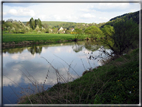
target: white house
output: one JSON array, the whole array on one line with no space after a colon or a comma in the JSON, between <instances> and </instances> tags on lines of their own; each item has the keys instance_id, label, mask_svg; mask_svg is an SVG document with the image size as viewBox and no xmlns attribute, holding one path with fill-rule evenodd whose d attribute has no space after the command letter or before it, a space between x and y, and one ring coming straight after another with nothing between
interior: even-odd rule
<instances>
[{"instance_id":1,"label":"white house","mask_svg":"<svg viewBox=\"0 0 142 107\"><path fill-rule=\"evenodd\" d=\"M74 31L74 28L71 28L71 31Z\"/></svg>"},{"instance_id":2,"label":"white house","mask_svg":"<svg viewBox=\"0 0 142 107\"><path fill-rule=\"evenodd\" d=\"M53 29L48 29L52 32L53 32Z\"/></svg>"},{"instance_id":3,"label":"white house","mask_svg":"<svg viewBox=\"0 0 142 107\"><path fill-rule=\"evenodd\" d=\"M63 30L63 28L62 26L59 30L59 31Z\"/></svg>"}]
</instances>

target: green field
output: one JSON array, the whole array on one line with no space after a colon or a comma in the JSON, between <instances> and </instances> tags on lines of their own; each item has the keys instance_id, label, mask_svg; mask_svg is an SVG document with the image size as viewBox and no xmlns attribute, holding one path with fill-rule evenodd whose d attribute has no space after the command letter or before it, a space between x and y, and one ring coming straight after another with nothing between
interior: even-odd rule
<instances>
[{"instance_id":1,"label":"green field","mask_svg":"<svg viewBox=\"0 0 142 107\"><path fill-rule=\"evenodd\" d=\"M41 41L45 41L43 42L48 41L56 42L59 41L66 41L64 40L70 41L74 40L75 36L76 35L70 34L54 34L42 33L36 34L38 33L33 33L19 34L9 34L3 33L2 40L3 43L7 43L14 42L16 43L24 41L35 41L33 42L38 41L38 42ZM86 35L82 35L79 39L85 39L87 36Z\"/></svg>"}]
</instances>

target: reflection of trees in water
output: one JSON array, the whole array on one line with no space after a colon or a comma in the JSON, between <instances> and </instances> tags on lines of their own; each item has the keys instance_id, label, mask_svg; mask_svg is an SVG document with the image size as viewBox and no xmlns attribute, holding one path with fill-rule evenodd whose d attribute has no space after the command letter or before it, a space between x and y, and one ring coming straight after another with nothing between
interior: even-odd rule
<instances>
[{"instance_id":1,"label":"reflection of trees in water","mask_svg":"<svg viewBox=\"0 0 142 107\"><path fill-rule=\"evenodd\" d=\"M30 51L33 56L35 53L39 53L39 55L42 51L42 46L33 46L31 47L28 48L29 53Z\"/></svg>"},{"instance_id":2,"label":"reflection of trees in water","mask_svg":"<svg viewBox=\"0 0 142 107\"><path fill-rule=\"evenodd\" d=\"M96 44L95 42L89 41L85 41L85 45L84 45L87 50L92 51L91 53L95 51L99 48L100 48L100 45Z\"/></svg>"},{"instance_id":3,"label":"reflection of trees in water","mask_svg":"<svg viewBox=\"0 0 142 107\"><path fill-rule=\"evenodd\" d=\"M39 55L42 51L42 46L32 46L30 47L26 48L28 47L17 48L5 49L3 49L3 53L9 52L7 53L12 54L21 52L19 53L21 53L26 49L28 49L29 53L30 51L33 56L35 53L39 53Z\"/></svg>"},{"instance_id":4,"label":"reflection of trees in water","mask_svg":"<svg viewBox=\"0 0 142 107\"><path fill-rule=\"evenodd\" d=\"M22 53L24 49L25 51L26 47L23 48L14 48L8 49L4 49L3 52L4 53L8 52L9 54L20 53L18 52Z\"/></svg>"},{"instance_id":5,"label":"reflection of trees in water","mask_svg":"<svg viewBox=\"0 0 142 107\"><path fill-rule=\"evenodd\" d=\"M89 51L91 52L86 52L89 54L88 59L91 60L95 60L99 63L101 64L99 65L102 65L102 61L105 60L106 60L111 57L108 55L111 54L111 50L109 49L104 45L98 42L99 43L90 41L85 41L84 47Z\"/></svg>"},{"instance_id":6,"label":"reflection of trees in water","mask_svg":"<svg viewBox=\"0 0 142 107\"><path fill-rule=\"evenodd\" d=\"M72 47L73 51L77 52L76 53L80 51L82 51L83 47L85 47L88 51L92 51L90 52L92 53L100 48L100 45L96 44L96 42L92 41L94 42L90 41L85 41L82 45L82 42L75 42L75 43Z\"/></svg>"},{"instance_id":7,"label":"reflection of trees in water","mask_svg":"<svg viewBox=\"0 0 142 107\"><path fill-rule=\"evenodd\" d=\"M78 42L74 42L76 43L72 46L73 51L77 53L80 51L82 51L82 50L84 46Z\"/></svg>"}]
</instances>

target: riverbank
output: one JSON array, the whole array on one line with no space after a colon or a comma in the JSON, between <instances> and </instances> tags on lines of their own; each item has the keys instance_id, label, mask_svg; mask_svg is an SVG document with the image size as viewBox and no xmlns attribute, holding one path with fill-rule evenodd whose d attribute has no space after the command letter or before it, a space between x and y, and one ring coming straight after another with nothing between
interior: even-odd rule
<instances>
[{"instance_id":1,"label":"riverbank","mask_svg":"<svg viewBox=\"0 0 142 107\"><path fill-rule=\"evenodd\" d=\"M127 54L122 56L119 58L106 62L106 64L102 66L92 70L81 77L71 82L65 83L60 83L55 85L51 88L41 93L36 94L23 97L21 99L19 103L22 104L31 104L29 103L38 104L139 104L139 49L135 49Z\"/></svg>"},{"instance_id":2,"label":"riverbank","mask_svg":"<svg viewBox=\"0 0 142 107\"><path fill-rule=\"evenodd\" d=\"M21 46L25 46L33 44L39 44L50 43L54 43L69 42L76 41L75 39L75 35L71 34L57 34L41 33L39 34L35 33L19 34L9 34L3 33L2 42L2 46L5 47ZM80 41L84 40L87 36L88 35L81 35L83 36L79 37L78 41Z\"/></svg>"}]
</instances>

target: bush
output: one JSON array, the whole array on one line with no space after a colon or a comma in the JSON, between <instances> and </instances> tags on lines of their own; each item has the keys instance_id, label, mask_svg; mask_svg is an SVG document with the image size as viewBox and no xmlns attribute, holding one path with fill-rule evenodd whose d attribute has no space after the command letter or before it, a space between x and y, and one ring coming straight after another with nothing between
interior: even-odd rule
<instances>
[{"instance_id":1,"label":"bush","mask_svg":"<svg viewBox=\"0 0 142 107\"><path fill-rule=\"evenodd\" d=\"M105 38L102 42L108 46L109 46L109 47L113 52L113 54L117 55L121 55L126 52L133 47L134 47L134 45L138 44L139 36L139 31L138 24L136 24L132 19L128 20L130 19L120 19L115 22L113 27L109 25L105 25L102 29L103 32L105 36Z\"/></svg>"}]
</instances>

